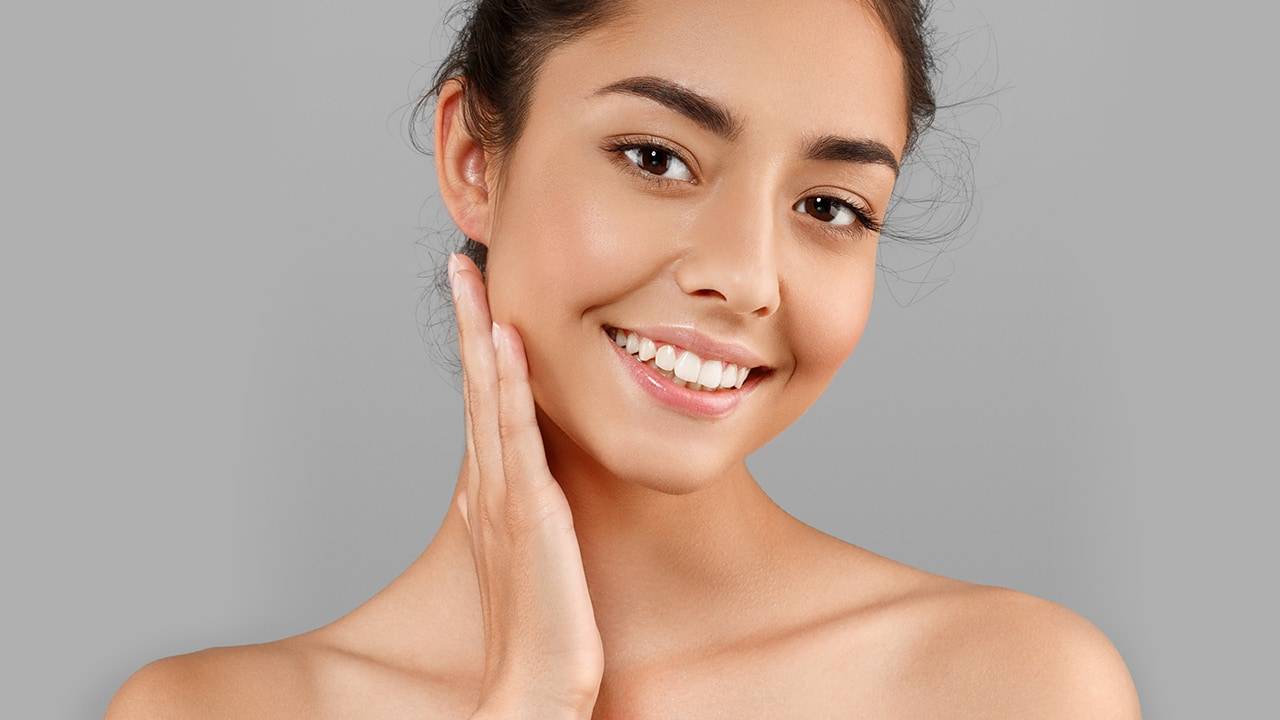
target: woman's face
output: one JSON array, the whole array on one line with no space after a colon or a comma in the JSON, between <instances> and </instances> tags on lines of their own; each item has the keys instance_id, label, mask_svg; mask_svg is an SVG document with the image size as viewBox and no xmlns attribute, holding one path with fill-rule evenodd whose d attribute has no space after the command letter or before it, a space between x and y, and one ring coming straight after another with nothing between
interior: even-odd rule
<instances>
[{"instance_id":1,"label":"woman's face","mask_svg":"<svg viewBox=\"0 0 1280 720\"><path fill-rule=\"evenodd\" d=\"M872 305L878 235L862 226L853 208L883 221L907 129L905 90L898 51L873 14L859 2L739 0L732 2L636 2L636 14L553 51L537 80L525 129L509 160L503 184L491 195L485 237L471 236L489 246L487 273L492 317L518 327L527 349L534 399L554 432L543 434L553 455L555 442L570 442L620 477L671 493L690 492L722 475L800 416L822 392L860 339ZM705 336L745 346L772 369L732 412L716 418L688 414L658 401L632 378L603 327L689 326ZM643 91L596 91L635 76L649 78L648 89L669 81L707 98L731 115L726 119L686 101L674 108ZM806 144L827 135L874 141L887 148L887 159L860 145L822 160L805 158ZM628 142L660 148L608 149ZM728 137L725 119L741 126Z\"/></svg>"}]
</instances>

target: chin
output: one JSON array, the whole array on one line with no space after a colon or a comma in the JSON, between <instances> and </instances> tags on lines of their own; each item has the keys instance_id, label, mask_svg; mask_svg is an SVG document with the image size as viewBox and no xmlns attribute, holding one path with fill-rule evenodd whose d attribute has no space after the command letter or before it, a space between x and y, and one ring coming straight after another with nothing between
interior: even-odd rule
<instances>
[{"instance_id":1,"label":"chin","mask_svg":"<svg viewBox=\"0 0 1280 720\"><path fill-rule=\"evenodd\" d=\"M556 456L566 454L599 466L600 470L625 482L670 495L683 495L699 491L722 479L744 460L740 447L730 445L715 446L688 436L681 442L661 433L657 426L639 427L613 422L587 422L587 427L576 428L573 421L563 426L540 408L544 438L554 474Z\"/></svg>"},{"instance_id":2,"label":"chin","mask_svg":"<svg viewBox=\"0 0 1280 720\"><path fill-rule=\"evenodd\" d=\"M725 476L725 468L718 465L715 471L699 474L693 474L684 469L659 474L650 472L619 476L626 481L666 495L684 495L697 492L712 485Z\"/></svg>"},{"instance_id":3,"label":"chin","mask_svg":"<svg viewBox=\"0 0 1280 720\"><path fill-rule=\"evenodd\" d=\"M722 480L745 460L737 447L732 445L712 446L700 442L696 447L690 442L672 444L666 437L654 436L643 438L634 435L628 438L598 438L599 442L591 444L604 449L598 454L593 454L598 462L620 480L669 495L683 495L699 491Z\"/></svg>"}]
</instances>

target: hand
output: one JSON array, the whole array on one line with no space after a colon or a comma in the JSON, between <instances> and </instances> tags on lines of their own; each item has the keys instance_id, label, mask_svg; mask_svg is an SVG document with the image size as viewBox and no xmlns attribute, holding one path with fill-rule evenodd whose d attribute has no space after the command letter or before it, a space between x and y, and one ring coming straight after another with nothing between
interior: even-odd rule
<instances>
[{"instance_id":1,"label":"hand","mask_svg":"<svg viewBox=\"0 0 1280 720\"><path fill-rule=\"evenodd\" d=\"M483 277L474 263L462 254L453 254L449 269L458 324L466 429L463 488L455 502L469 532L479 584L485 637L485 666L478 715L518 711L518 717L590 717L603 675L603 652L568 502L548 467L528 378L528 366L521 337L514 326L492 324Z\"/></svg>"}]
</instances>

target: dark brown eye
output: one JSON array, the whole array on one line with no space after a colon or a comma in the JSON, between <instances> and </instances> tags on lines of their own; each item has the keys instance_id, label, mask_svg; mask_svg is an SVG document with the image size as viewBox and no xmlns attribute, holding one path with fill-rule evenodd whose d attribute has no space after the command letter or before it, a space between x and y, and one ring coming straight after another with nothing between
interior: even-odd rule
<instances>
[{"instance_id":1,"label":"dark brown eye","mask_svg":"<svg viewBox=\"0 0 1280 720\"><path fill-rule=\"evenodd\" d=\"M810 196L800 201L803 207L801 211L812 215L817 219L832 225L852 225L858 218L857 212L841 199L825 196ZM843 220L839 222L832 222L841 216L843 210Z\"/></svg>"},{"instance_id":2,"label":"dark brown eye","mask_svg":"<svg viewBox=\"0 0 1280 720\"><path fill-rule=\"evenodd\" d=\"M640 150L640 166L644 169L655 174L661 175L665 174L668 164L669 155L662 150L655 148L645 148Z\"/></svg>"},{"instance_id":3,"label":"dark brown eye","mask_svg":"<svg viewBox=\"0 0 1280 720\"><path fill-rule=\"evenodd\" d=\"M648 173L664 179L675 180L692 180L692 175L687 165L671 152L654 145L633 144L622 149L632 164ZM666 173L673 168L677 168L677 176L667 177Z\"/></svg>"}]
</instances>

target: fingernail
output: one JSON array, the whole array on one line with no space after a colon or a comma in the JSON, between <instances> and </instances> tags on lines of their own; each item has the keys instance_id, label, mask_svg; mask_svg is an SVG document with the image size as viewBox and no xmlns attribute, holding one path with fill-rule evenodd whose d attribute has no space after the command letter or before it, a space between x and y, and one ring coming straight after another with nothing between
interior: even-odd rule
<instances>
[{"instance_id":1,"label":"fingernail","mask_svg":"<svg viewBox=\"0 0 1280 720\"><path fill-rule=\"evenodd\" d=\"M495 350L501 348L500 339L500 334L497 322L496 321L491 323L491 333Z\"/></svg>"}]
</instances>

